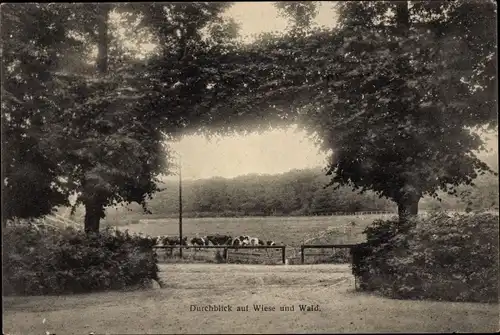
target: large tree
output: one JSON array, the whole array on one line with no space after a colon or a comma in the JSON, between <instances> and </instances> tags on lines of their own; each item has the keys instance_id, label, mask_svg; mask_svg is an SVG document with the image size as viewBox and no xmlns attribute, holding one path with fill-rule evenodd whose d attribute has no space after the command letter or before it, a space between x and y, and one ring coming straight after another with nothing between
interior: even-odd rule
<instances>
[{"instance_id":1,"label":"large tree","mask_svg":"<svg viewBox=\"0 0 500 335\"><path fill-rule=\"evenodd\" d=\"M97 5L95 26L95 35L98 48L97 79L68 77L77 83L76 103L68 107L65 119L61 119L57 123L68 125L70 139L61 147L71 159L67 169L69 177L80 194L76 202L85 204L85 226L87 231L97 231L107 206L132 201L145 205L145 199L157 190L155 175L166 170L170 156L163 146L163 141L169 141L183 130L205 107L208 77L212 76L216 65L214 57L224 51L219 47L235 37L236 28L233 22L225 22L221 15L229 5L225 3L170 3L166 4L122 4L115 7L116 11L128 17L129 27L146 30L151 34L158 44L156 55L142 61L128 62L119 59L123 64L112 72L107 71L110 65L109 17L110 9L108 4Z\"/></svg>"},{"instance_id":2,"label":"large tree","mask_svg":"<svg viewBox=\"0 0 500 335\"><path fill-rule=\"evenodd\" d=\"M77 191L77 205L83 203L86 208L85 227L87 231L97 231L105 207L111 204L134 201L144 204L147 196L157 190L155 176L165 170L165 153L162 147L163 137L154 118L136 109L137 94L131 87L131 78L120 68L130 63L131 59L118 55L116 45L109 37L109 5L83 4L79 5L57 4L30 4L25 6L9 5L2 7L2 33L4 38L2 66L4 71L3 82L2 133L5 137L2 164L2 191L7 200L5 217L29 217L45 215L58 205L68 205L68 195ZM99 50L95 68L88 66L93 45ZM114 72L108 76L107 66L112 64ZM29 20L23 19L26 14L31 15Z\"/></svg>"},{"instance_id":3,"label":"large tree","mask_svg":"<svg viewBox=\"0 0 500 335\"><path fill-rule=\"evenodd\" d=\"M459 184L471 184L476 176L491 169L478 158L475 151L482 148L483 141L475 130L485 126L496 127L496 61L497 57L495 41L496 5L492 2L459 1L455 2L378 2L347 2L338 4L340 24L337 29L306 34L290 34L284 37L269 38L254 51L257 62L251 63L256 70L247 65L245 81L257 82L243 94L254 99L252 107L259 106L259 100L275 115L283 115L283 119L299 122L304 129L310 132L325 151L333 151L328 171L332 176L332 184L349 185L361 191L373 190L397 203L401 220L417 214L419 200L425 195L437 196L436 190L442 189L454 195Z\"/></svg>"},{"instance_id":4,"label":"large tree","mask_svg":"<svg viewBox=\"0 0 500 335\"><path fill-rule=\"evenodd\" d=\"M81 30L89 31L88 43L97 47L96 69L94 73L60 72L58 78L62 85L61 89L67 98L59 113L52 117L52 124L57 126L59 130L50 135L54 142L59 144L57 148L61 154L59 158L64 167L64 174L73 191L78 194L74 208L80 204L84 204L85 212L84 225L87 232L99 231L100 221L105 215L105 207L122 203L138 202L146 210L146 199L157 190L157 176L168 171L168 153L165 149L161 131L157 126L158 120L152 113L144 113L136 106L142 95L137 91L137 77L129 75L131 71L141 67L141 62L129 56L120 53L120 47L112 37L110 26L110 14L113 8L111 4L88 4L90 20L83 21ZM109 66L113 68L113 72L108 71Z\"/></svg>"},{"instance_id":5,"label":"large tree","mask_svg":"<svg viewBox=\"0 0 500 335\"><path fill-rule=\"evenodd\" d=\"M28 23L22 23L22 7L4 7L2 12L18 30L1 29L11 43L4 46L11 57L2 65L11 71L7 110L3 109L2 117L11 123L13 135L16 129L23 129L34 119L38 120L36 131L30 138L20 131L9 146L12 158L7 171L3 171L3 192L10 190L10 195L30 192L20 186L40 180L40 191L32 187L32 198L45 200L43 209L37 215L47 214L56 205L67 204L67 196L74 191L78 194L76 205L85 205L85 230L97 231L106 206L123 202L135 201L145 205L145 198L157 190L155 176L165 171L169 155L163 148L163 140L170 140L184 130L206 105L205 95L210 92L210 77L216 73L217 63L216 57L235 44L237 26L232 22L224 19L222 15L229 3L171 3L166 4L60 4L26 5L27 12L33 14ZM110 28L110 15L111 11L119 11L128 22L127 33L134 29L150 32L160 46L156 58L139 61L128 55L118 46ZM9 68L23 63L33 53L32 59L42 58L48 65L41 69L26 64L26 74L36 87L32 93L16 82L16 73ZM41 156L54 166L44 166L41 158L34 157L41 175L24 177L23 170L38 171L29 167L29 157L18 149L22 144L28 152L37 152L29 147L36 144L46 152ZM89 58L79 56L75 51L74 44L79 45L88 56L93 47L97 48L96 66L93 71L88 65ZM19 98L37 100L28 104L37 116L28 115L27 104L16 109L14 105L24 103ZM8 216L34 216L22 208ZM55 51L36 44L38 37ZM16 46L23 38L22 53L16 53ZM52 37L54 28L58 35L51 40L46 37ZM13 201L13 205L34 203ZM54 192L53 197L48 197L50 189Z\"/></svg>"},{"instance_id":6,"label":"large tree","mask_svg":"<svg viewBox=\"0 0 500 335\"><path fill-rule=\"evenodd\" d=\"M62 174L61 166L52 154L53 147L45 145L44 130L47 120L47 116L56 113L56 106L59 100L56 90L53 74L60 64L62 54L81 51L79 42L66 35L66 29L71 23L69 19L70 13L67 7L50 4L4 4L1 9L2 53L2 116L2 221L15 217L21 218L38 217L50 213L55 206L67 204L69 191L63 180L59 178Z\"/></svg>"},{"instance_id":7,"label":"large tree","mask_svg":"<svg viewBox=\"0 0 500 335\"><path fill-rule=\"evenodd\" d=\"M496 126L496 62L495 29L496 7L493 3L465 1L449 3L427 2L359 2L342 4L341 16L343 43L339 51L345 58L348 71L331 84L332 93L328 103L320 105L320 113L311 113L308 118L310 129L319 131L322 147L334 150L329 172L333 174L332 182L343 184L349 183L362 190L371 189L397 202L401 219L417 214L419 201L425 194L435 196L438 188L454 194L459 184L471 184L478 174L491 170L473 151L482 148L483 140L472 130L484 126ZM348 123L338 123L339 118L350 118Z\"/></svg>"}]
</instances>

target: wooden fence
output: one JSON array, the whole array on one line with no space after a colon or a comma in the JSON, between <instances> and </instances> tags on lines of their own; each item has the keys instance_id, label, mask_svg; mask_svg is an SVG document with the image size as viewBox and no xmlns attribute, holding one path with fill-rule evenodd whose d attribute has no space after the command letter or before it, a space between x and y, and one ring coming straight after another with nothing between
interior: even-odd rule
<instances>
[{"instance_id":1,"label":"wooden fence","mask_svg":"<svg viewBox=\"0 0 500 335\"><path fill-rule=\"evenodd\" d=\"M311 216L353 216L372 215L383 215L390 214L395 215L397 214L393 211L362 211L358 212L324 212L311 214Z\"/></svg>"},{"instance_id":2,"label":"wooden fence","mask_svg":"<svg viewBox=\"0 0 500 335\"><path fill-rule=\"evenodd\" d=\"M286 246L279 245L269 246L265 245L265 246L261 245L255 246L238 246L220 245L198 246L184 246L177 245L173 246L153 246L153 248L158 249L171 249L169 250L176 249L223 249L223 258L228 262L228 250L255 249L281 249L282 259L282 263L285 264L286 262Z\"/></svg>"},{"instance_id":3,"label":"wooden fence","mask_svg":"<svg viewBox=\"0 0 500 335\"><path fill-rule=\"evenodd\" d=\"M326 245L302 245L300 246L301 252L300 251L301 257L301 263L304 264L305 259L305 255L304 250L307 249L333 249L338 248L338 249L342 248L346 248L350 249L356 246L358 244L330 244Z\"/></svg>"},{"instance_id":4,"label":"wooden fence","mask_svg":"<svg viewBox=\"0 0 500 335\"><path fill-rule=\"evenodd\" d=\"M153 246L153 248L158 249L200 249L223 249L223 258L228 262L228 256L229 250L268 249L281 249L282 263L285 264L286 262L286 246L282 245L268 246L235 246L221 245L199 246L184 246L177 245L173 246ZM356 246L358 244L336 244L314 245L309 245L305 244L300 246L301 262L303 265L305 261L305 249L350 249Z\"/></svg>"}]
</instances>

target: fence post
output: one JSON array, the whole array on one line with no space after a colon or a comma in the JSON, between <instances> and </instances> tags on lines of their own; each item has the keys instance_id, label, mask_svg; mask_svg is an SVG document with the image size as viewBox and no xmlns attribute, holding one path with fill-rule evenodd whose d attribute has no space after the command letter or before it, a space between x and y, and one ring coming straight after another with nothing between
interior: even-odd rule
<instances>
[{"instance_id":1,"label":"fence post","mask_svg":"<svg viewBox=\"0 0 500 335\"><path fill-rule=\"evenodd\" d=\"M285 248L287 247L283 246L282 249L282 261L284 265L286 262L285 257L286 259L286 255Z\"/></svg>"},{"instance_id":2,"label":"fence post","mask_svg":"<svg viewBox=\"0 0 500 335\"><path fill-rule=\"evenodd\" d=\"M225 262L228 263L228 248L224 248L224 254Z\"/></svg>"},{"instance_id":3,"label":"fence post","mask_svg":"<svg viewBox=\"0 0 500 335\"><path fill-rule=\"evenodd\" d=\"M305 247L301 246L301 264L304 264L304 248Z\"/></svg>"}]
</instances>

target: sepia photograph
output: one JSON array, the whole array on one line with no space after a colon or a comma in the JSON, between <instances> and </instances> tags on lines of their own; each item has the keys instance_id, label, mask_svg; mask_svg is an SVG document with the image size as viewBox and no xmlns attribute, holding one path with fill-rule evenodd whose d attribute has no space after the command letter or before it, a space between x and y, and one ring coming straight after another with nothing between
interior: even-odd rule
<instances>
[{"instance_id":1,"label":"sepia photograph","mask_svg":"<svg viewBox=\"0 0 500 335\"><path fill-rule=\"evenodd\" d=\"M447 333L459 332L492 333L500 331L498 123L497 4L494 0L396 1L158 2L2 3L0 7L1 53L1 95L2 335L192 334Z\"/></svg>"}]
</instances>

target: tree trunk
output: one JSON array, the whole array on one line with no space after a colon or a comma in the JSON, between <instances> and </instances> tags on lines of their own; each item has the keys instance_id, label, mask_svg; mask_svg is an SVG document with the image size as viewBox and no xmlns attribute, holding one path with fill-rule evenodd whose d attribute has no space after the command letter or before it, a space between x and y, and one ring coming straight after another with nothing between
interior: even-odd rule
<instances>
[{"instance_id":1,"label":"tree trunk","mask_svg":"<svg viewBox=\"0 0 500 335\"><path fill-rule=\"evenodd\" d=\"M396 5L396 20L399 31L403 36L408 36L410 25L410 18L408 5L408 1L399 1Z\"/></svg>"},{"instance_id":2,"label":"tree trunk","mask_svg":"<svg viewBox=\"0 0 500 335\"><path fill-rule=\"evenodd\" d=\"M85 216L84 221L85 233L94 233L99 232L100 224L100 220L104 215L104 207L101 202L95 199L91 199L84 202L85 210Z\"/></svg>"},{"instance_id":3,"label":"tree trunk","mask_svg":"<svg viewBox=\"0 0 500 335\"><path fill-rule=\"evenodd\" d=\"M411 185L405 185L401 194L397 202L399 219L401 224L407 223L409 219L417 216L418 212L418 204L421 197ZM400 1L396 3L396 22L400 36L404 39L409 38L410 22L410 16L409 12L408 1ZM408 57L404 57L400 54L397 62L400 74L403 79L406 76L410 67ZM401 97L405 95L406 87L405 85L401 85L398 90L398 93ZM398 101L407 106L401 107L410 110L410 106L402 101Z\"/></svg>"},{"instance_id":4,"label":"tree trunk","mask_svg":"<svg viewBox=\"0 0 500 335\"><path fill-rule=\"evenodd\" d=\"M401 223L407 223L411 219L416 217L418 213L418 206L421 196L417 194L411 193L413 194L408 194L404 196L397 202L398 208L398 213L399 219Z\"/></svg>"},{"instance_id":5,"label":"tree trunk","mask_svg":"<svg viewBox=\"0 0 500 335\"><path fill-rule=\"evenodd\" d=\"M108 68L108 50L109 46L108 29L108 21L110 9L110 4L102 3L104 4L98 4L98 46L97 67L98 73L102 75L106 75Z\"/></svg>"},{"instance_id":6,"label":"tree trunk","mask_svg":"<svg viewBox=\"0 0 500 335\"><path fill-rule=\"evenodd\" d=\"M98 45L97 68L98 75L103 77L107 74L108 66L108 50L109 46L108 29L108 22L111 5L105 3L103 4L98 4L98 21L97 34L98 32L97 41ZM86 200L84 201L85 211L84 227L86 233L94 233L99 232L100 224L100 220L104 215L104 202L94 194L86 196Z\"/></svg>"}]
</instances>

